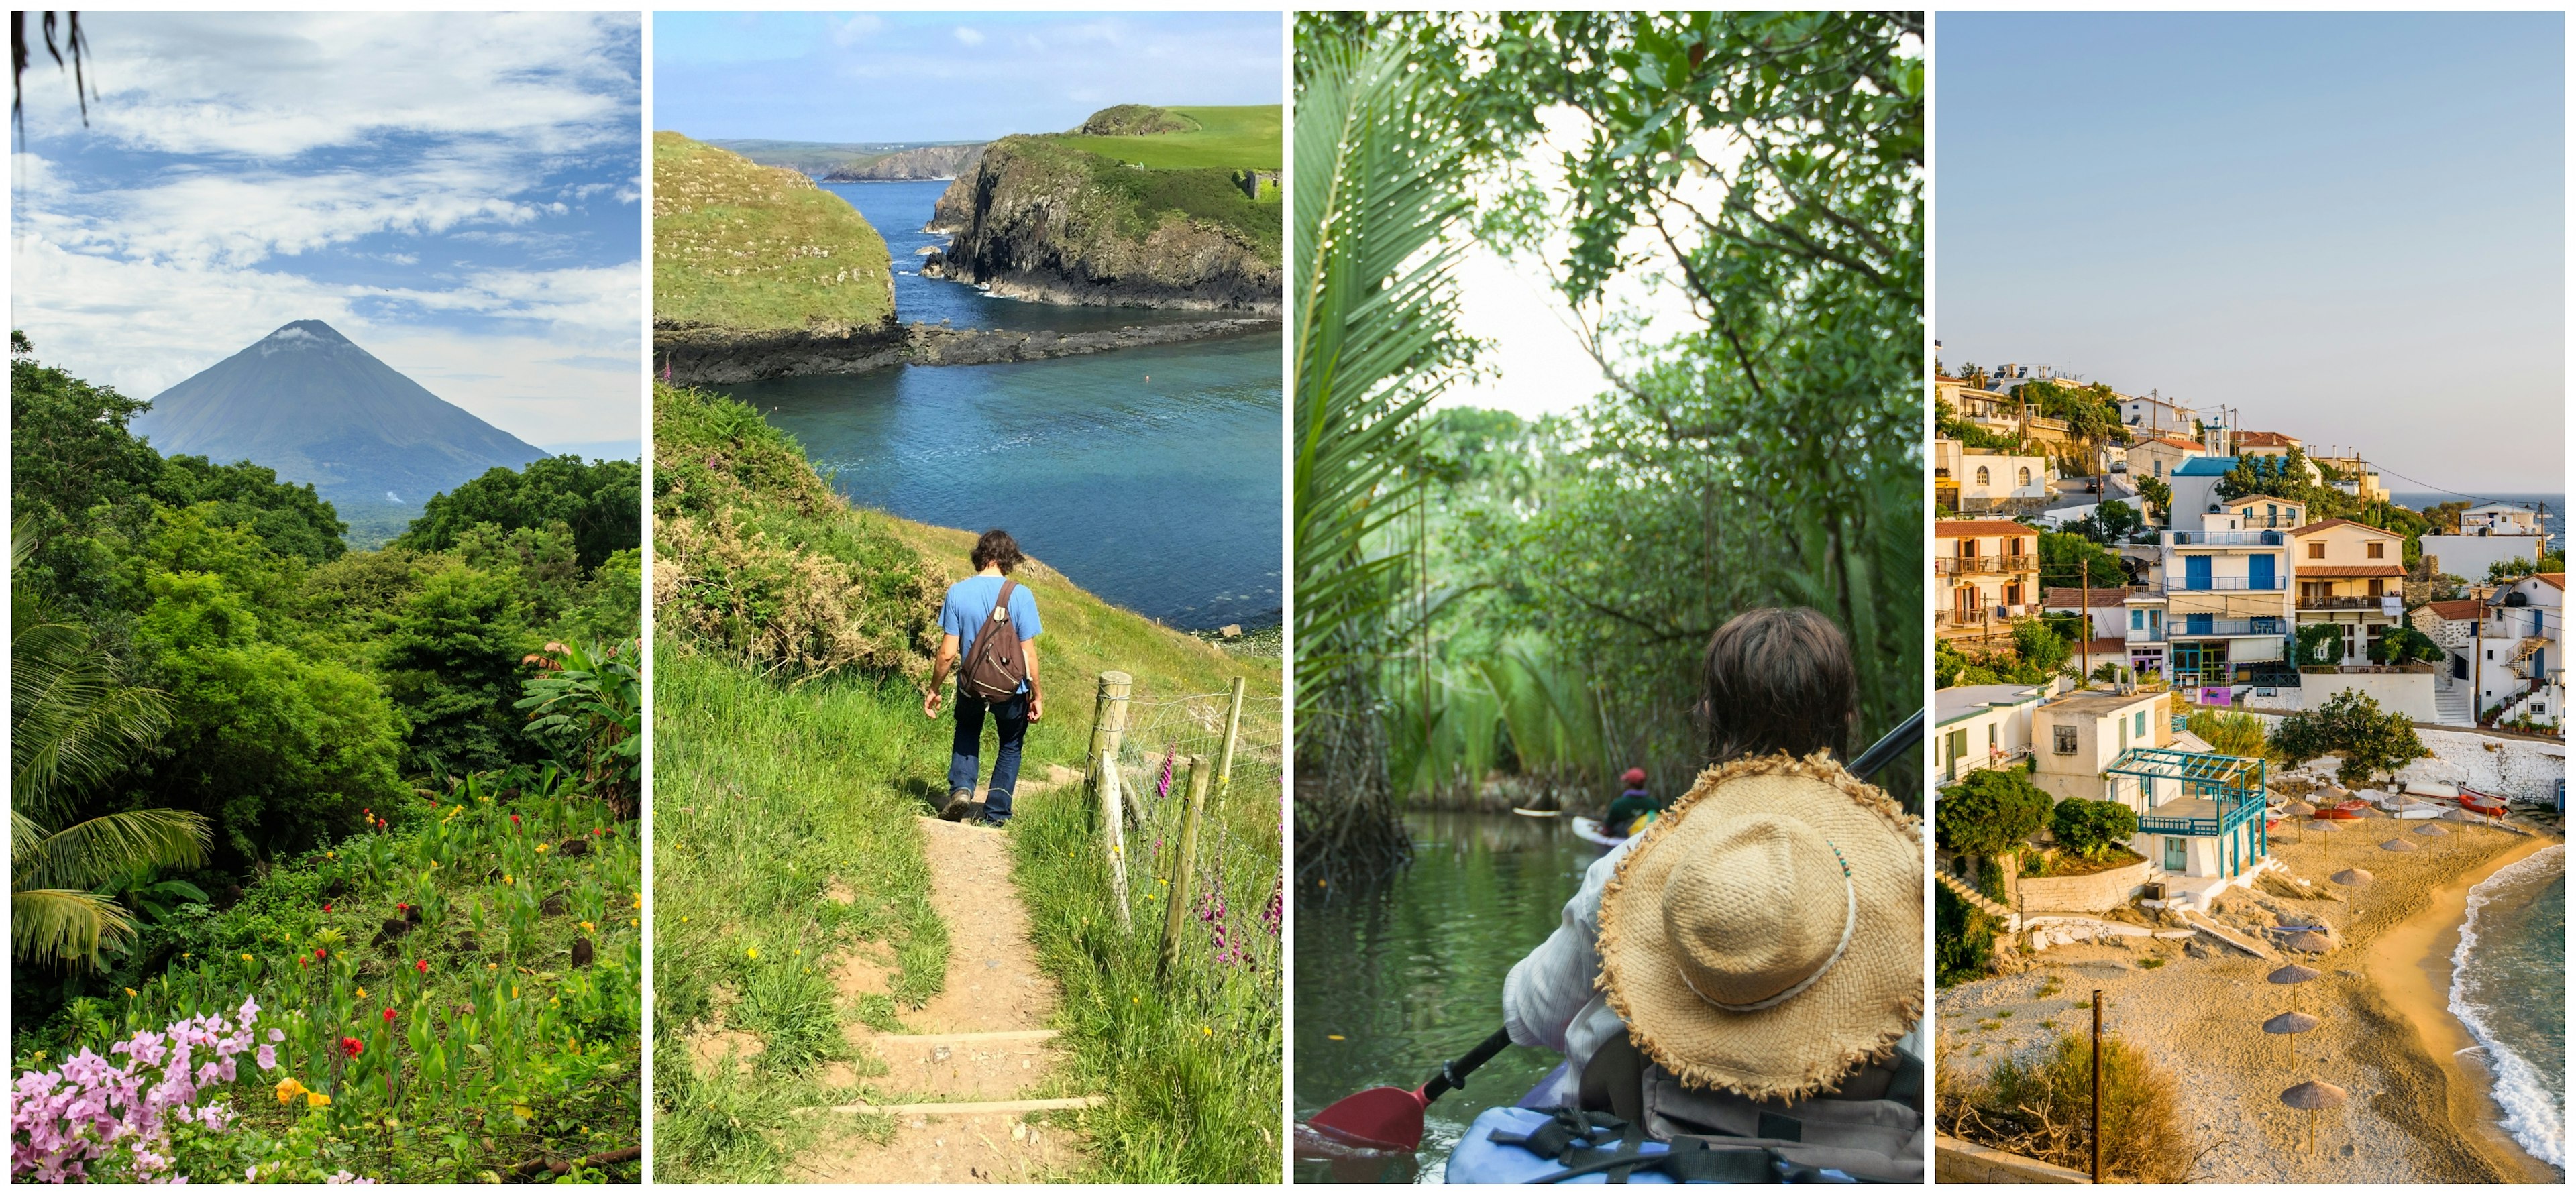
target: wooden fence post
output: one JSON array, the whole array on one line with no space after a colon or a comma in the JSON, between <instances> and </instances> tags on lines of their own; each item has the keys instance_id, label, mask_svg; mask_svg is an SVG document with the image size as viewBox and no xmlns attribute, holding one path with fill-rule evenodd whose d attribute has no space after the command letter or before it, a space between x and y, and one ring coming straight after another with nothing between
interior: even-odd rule
<instances>
[{"instance_id":1,"label":"wooden fence post","mask_svg":"<svg viewBox=\"0 0 2576 1195\"><path fill-rule=\"evenodd\" d=\"M1220 788L1230 780L1231 770L1237 747L1247 679L1237 676L1232 683L1227 716L1217 764L1216 781Z\"/></svg>"},{"instance_id":2,"label":"wooden fence post","mask_svg":"<svg viewBox=\"0 0 2576 1195\"><path fill-rule=\"evenodd\" d=\"M1088 781L1100 821L1110 873L1116 914L1122 932L1133 932L1123 846L1123 814L1117 756L1122 739L1132 690L1132 677L1124 671L1105 671L1099 674Z\"/></svg>"},{"instance_id":3,"label":"wooden fence post","mask_svg":"<svg viewBox=\"0 0 2576 1195\"><path fill-rule=\"evenodd\" d=\"M1204 757L1189 757L1189 798L1184 810L1167 896L1167 909L1157 970L1158 982L1166 982L1177 952L1188 914L1195 874L1195 848L1206 795L1212 778L1212 771Z\"/></svg>"}]
</instances>

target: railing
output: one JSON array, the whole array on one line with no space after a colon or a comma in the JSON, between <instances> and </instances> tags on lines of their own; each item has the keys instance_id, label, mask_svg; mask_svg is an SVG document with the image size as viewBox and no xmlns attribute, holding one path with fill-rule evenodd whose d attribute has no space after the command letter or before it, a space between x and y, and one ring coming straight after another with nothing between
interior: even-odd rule
<instances>
[{"instance_id":1,"label":"railing","mask_svg":"<svg viewBox=\"0 0 2576 1195\"><path fill-rule=\"evenodd\" d=\"M1982 627L1995 620L1985 607L1962 610L1954 607L1937 610L1935 622L1936 627L1957 628Z\"/></svg>"},{"instance_id":2,"label":"railing","mask_svg":"<svg viewBox=\"0 0 2576 1195\"><path fill-rule=\"evenodd\" d=\"M2164 533L2166 545L2177 547L2225 546L2279 546L2285 542L2283 532L2276 530L2257 531L2168 531Z\"/></svg>"},{"instance_id":3,"label":"railing","mask_svg":"<svg viewBox=\"0 0 2576 1195\"><path fill-rule=\"evenodd\" d=\"M2185 577L2180 584L2171 585L2169 592L2280 592L2288 587L2282 578L2276 577L2265 583L2257 584L2251 577L2214 577L2195 580Z\"/></svg>"},{"instance_id":4,"label":"railing","mask_svg":"<svg viewBox=\"0 0 2576 1195\"><path fill-rule=\"evenodd\" d=\"M1935 576L1948 576L1966 573L2037 573L2039 566L2039 557L2034 553L2013 555L1963 556L1935 556Z\"/></svg>"},{"instance_id":5,"label":"railing","mask_svg":"<svg viewBox=\"0 0 2576 1195\"><path fill-rule=\"evenodd\" d=\"M2302 593L2297 600L2297 608L2304 610L2382 610L2387 598L2397 595L2375 596L2354 596L2334 595L2314 596Z\"/></svg>"},{"instance_id":6,"label":"railing","mask_svg":"<svg viewBox=\"0 0 2576 1195\"><path fill-rule=\"evenodd\" d=\"M2259 799L2242 799L2223 804L2216 818L2182 818L2142 815L2138 820L2139 832L2151 834L2215 837L2224 835L2261 815L2266 803Z\"/></svg>"},{"instance_id":7,"label":"railing","mask_svg":"<svg viewBox=\"0 0 2576 1195\"><path fill-rule=\"evenodd\" d=\"M2187 638L2251 635L2286 635L2284 620L2269 616L2239 619L2210 619L2205 625L2183 621L2178 625L2168 622L2167 633L2174 638Z\"/></svg>"},{"instance_id":8,"label":"railing","mask_svg":"<svg viewBox=\"0 0 2576 1195\"><path fill-rule=\"evenodd\" d=\"M2363 664L2301 665L2298 670L2303 674L2334 675L2356 675L2439 674L2443 669L2429 662L2410 662L2396 665Z\"/></svg>"},{"instance_id":9,"label":"railing","mask_svg":"<svg viewBox=\"0 0 2576 1195\"><path fill-rule=\"evenodd\" d=\"M2188 721L2188 715L2184 714L2171 715L2171 732L2178 734L2186 732Z\"/></svg>"},{"instance_id":10,"label":"railing","mask_svg":"<svg viewBox=\"0 0 2576 1195\"><path fill-rule=\"evenodd\" d=\"M2131 629L2126 634L2126 643L2161 643L2166 641L2168 632L2165 627L2145 629Z\"/></svg>"}]
</instances>

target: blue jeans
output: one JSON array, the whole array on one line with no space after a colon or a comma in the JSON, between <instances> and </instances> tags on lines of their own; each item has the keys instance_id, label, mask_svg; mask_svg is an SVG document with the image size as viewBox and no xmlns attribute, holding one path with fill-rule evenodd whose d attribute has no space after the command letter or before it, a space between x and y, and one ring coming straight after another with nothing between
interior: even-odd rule
<instances>
[{"instance_id":1,"label":"blue jeans","mask_svg":"<svg viewBox=\"0 0 2576 1195\"><path fill-rule=\"evenodd\" d=\"M956 719L948 781L949 792L975 789L981 740L988 707L992 715L999 740L984 816L985 823L999 825L1008 820L1028 723L1028 695L1020 694L1006 702L989 705L984 700L960 691L955 700Z\"/></svg>"}]
</instances>

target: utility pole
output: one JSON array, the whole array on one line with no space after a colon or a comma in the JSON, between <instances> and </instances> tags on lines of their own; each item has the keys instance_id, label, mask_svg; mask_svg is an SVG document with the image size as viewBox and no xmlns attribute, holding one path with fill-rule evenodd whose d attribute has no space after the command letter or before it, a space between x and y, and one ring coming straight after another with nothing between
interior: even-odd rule
<instances>
[{"instance_id":1,"label":"utility pole","mask_svg":"<svg viewBox=\"0 0 2576 1195\"><path fill-rule=\"evenodd\" d=\"M2098 1185L2103 1181L2101 1127L2101 1033L2103 1002L2101 989L2093 989L2092 993L2091 1138L2091 1181Z\"/></svg>"}]
</instances>

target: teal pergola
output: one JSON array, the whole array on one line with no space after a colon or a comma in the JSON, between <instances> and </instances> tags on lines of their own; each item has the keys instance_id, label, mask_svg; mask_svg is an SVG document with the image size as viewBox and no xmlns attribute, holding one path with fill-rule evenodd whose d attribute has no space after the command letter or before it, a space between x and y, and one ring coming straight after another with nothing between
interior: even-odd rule
<instances>
[{"instance_id":1,"label":"teal pergola","mask_svg":"<svg viewBox=\"0 0 2576 1195\"><path fill-rule=\"evenodd\" d=\"M2122 754L2103 773L2137 779L2146 811L2139 819L2140 833L2219 838L2225 843L2227 875L2240 874L2248 858L2259 860L2268 854L2268 836L2263 816L2267 804L2268 764L2261 759L2182 751L2168 748L2136 748ZM2212 804L2212 816L2158 816L2151 812L2167 798L2206 800ZM2240 832L2250 822L2251 832Z\"/></svg>"}]
</instances>

